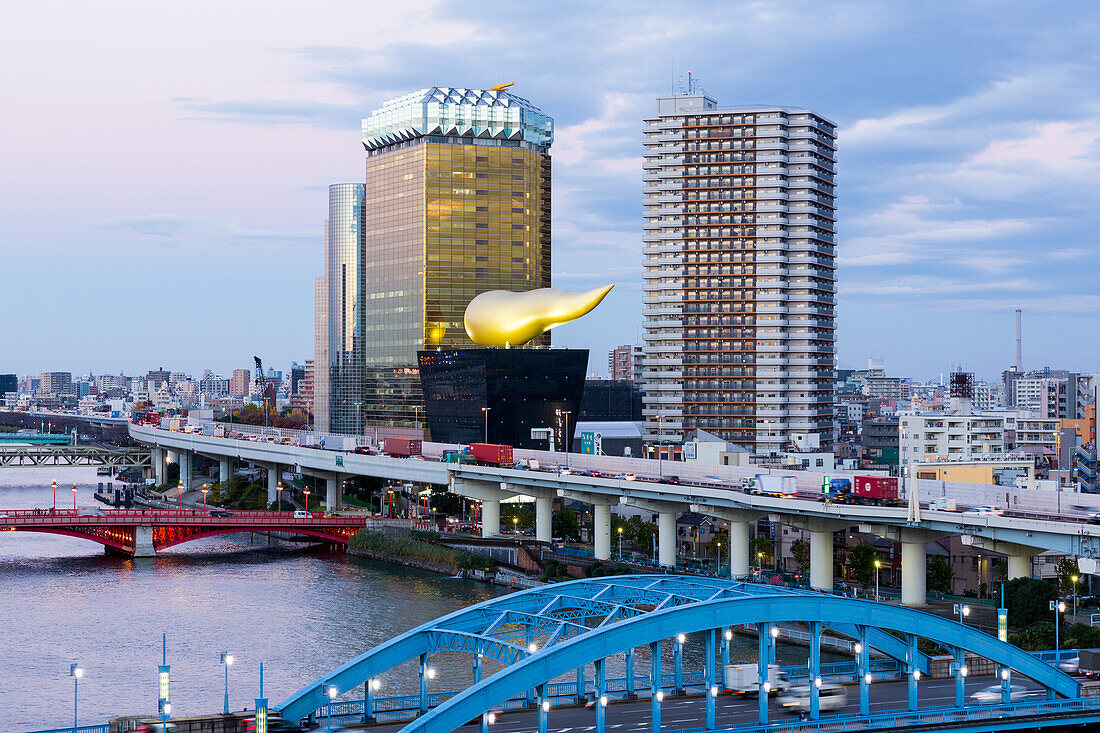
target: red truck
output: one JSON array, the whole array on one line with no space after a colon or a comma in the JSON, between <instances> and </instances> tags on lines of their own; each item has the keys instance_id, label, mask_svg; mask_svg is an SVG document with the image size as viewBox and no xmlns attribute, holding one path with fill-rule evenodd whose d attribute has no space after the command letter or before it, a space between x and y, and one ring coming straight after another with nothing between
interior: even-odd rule
<instances>
[{"instance_id":1,"label":"red truck","mask_svg":"<svg viewBox=\"0 0 1100 733\"><path fill-rule=\"evenodd\" d=\"M899 503L898 477L882 476L854 476L851 498L852 503L882 505L895 505Z\"/></svg>"},{"instance_id":2,"label":"red truck","mask_svg":"<svg viewBox=\"0 0 1100 733\"><path fill-rule=\"evenodd\" d=\"M501 466L510 466L513 462L513 446L482 443L471 443L469 447L472 455L479 463Z\"/></svg>"},{"instance_id":3,"label":"red truck","mask_svg":"<svg viewBox=\"0 0 1100 733\"><path fill-rule=\"evenodd\" d=\"M383 452L390 456L403 457L418 456L422 455L422 441L417 439L394 437L385 437L383 447Z\"/></svg>"}]
</instances>

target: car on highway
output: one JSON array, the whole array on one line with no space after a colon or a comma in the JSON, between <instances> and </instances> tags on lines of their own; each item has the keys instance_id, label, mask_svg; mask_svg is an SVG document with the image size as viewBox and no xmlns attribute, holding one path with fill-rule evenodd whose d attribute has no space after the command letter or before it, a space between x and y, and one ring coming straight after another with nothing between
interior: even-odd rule
<instances>
[{"instance_id":1,"label":"car on highway","mask_svg":"<svg viewBox=\"0 0 1100 733\"><path fill-rule=\"evenodd\" d=\"M312 514L308 511L302 510L295 510L294 515L294 519L308 519L312 518Z\"/></svg>"},{"instance_id":2,"label":"car on highway","mask_svg":"<svg viewBox=\"0 0 1100 733\"><path fill-rule=\"evenodd\" d=\"M213 509L208 512L208 515L212 517L232 517L232 512L222 509Z\"/></svg>"},{"instance_id":3,"label":"car on highway","mask_svg":"<svg viewBox=\"0 0 1100 733\"><path fill-rule=\"evenodd\" d=\"M1002 507L995 505L982 505L984 506L974 507L962 512L966 515L977 516L1000 516L1004 514L1004 510Z\"/></svg>"},{"instance_id":4,"label":"car on highway","mask_svg":"<svg viewBox=\"0 0 1100 733\"><path fill-rule=\"evenodd\" d=\"M680 477L675 475L671 475L669 476L665 476L660 479L659 480L667 484L678 485L682 483Z\"/></svg>"},{"instance_id":5,"label":"car on highway","mask_svg":"<svg viewBox=\"0 0 1100 733\"><path fill-rule=\"evenodd\" d=\"M779 697L779 703L788 713L809 712L810 708L810 686L791 687ZM819 709L822 713L841 709L847 703L847 695L843 686L835 684L823 684L819 689Z\"/></svg>"},{"instance_id":6,"label":"car on highway","mask_svg":"<svg viewBox=\"0 0 1100 733\"><path fill-rule=\"evenodd\" d=\"M616 478L620 480L627 481L633 481L637 480L637 476L632 473L620 473Z\"/></svg>"},{"instance_id":7,"label":"car on highway","mask_svg":"<svg viewBox=\"0 0 1100 733\"><path fill-rule=\"evenodd\" d=\"M992 703L999 702L1002 698L1002 690L1000 685L993 685L982 689L974 693L970 696L973 701L980 703ZM1036 697L1043 694L1041 690L1031 689L1016 684L1010 686L1010 699L1013 701Z\"/></svg>"}]
</instances>

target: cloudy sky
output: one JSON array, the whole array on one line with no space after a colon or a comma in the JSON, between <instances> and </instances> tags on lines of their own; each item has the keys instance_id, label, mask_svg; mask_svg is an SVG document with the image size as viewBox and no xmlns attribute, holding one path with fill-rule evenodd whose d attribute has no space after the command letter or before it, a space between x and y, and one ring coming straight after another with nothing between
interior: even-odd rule
<instances>
[{"instance_id":1,"label":"cloudy sky","mask_svg":"<svg viewBox=\"0 0 1100 733\"><path fill-rule=\"evenodd\" d=\"M641 339L640 121L689 69L718 103L806 106L836 121L839 132L839 362L858 367L871 355L886 357L889 371L930 378L958 363L992 377L1013 360L1013 308L1025 310L1025 364L1095 371L1100 363L1100 240L1095 217L1100 208L1100 6L1091 2L569 2L311 2L70 3L45 1L0 5L0 61L6 71L0 120L0 259L1 371L141 371L161 365L195 372L249 366L253 353L280 367L312 356L312 277L319 273L327 184L362 178L359 119L389 96L432 85L482 87L505 81L555 118L553 229L555 286L580 289L611 280L618 286L592 316L555 331L555 344L592 348L591 367L602 371L608 347Z\"/></svg>"}]
</instances>

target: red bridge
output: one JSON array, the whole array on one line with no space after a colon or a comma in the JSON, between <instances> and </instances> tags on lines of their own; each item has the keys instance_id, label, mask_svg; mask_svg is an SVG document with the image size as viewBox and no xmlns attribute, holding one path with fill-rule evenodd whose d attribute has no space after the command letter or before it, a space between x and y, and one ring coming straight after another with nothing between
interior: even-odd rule
<instances>
[{"instance_id":1,"label":"red bridge","mask_svg":"<svg viewBox=\"0 0 1100 733\"><path fill-rule=\"evenodd\" d=\"M31 510L0 510L0 531L28 531L65 535L87 539L132 556L153 556L162 549L192 540L224 534L248 532L279 532L316 538L321 542L346 546L350 538L366 525L366 518L327 516L319 512L310 513L309 517L296 516L296 512L278 511L238 511L226 512L230 516L213 516L207 511L195 509L95 509L93 513L88 510L35 509Z\"/></svg>"}]
</instances>

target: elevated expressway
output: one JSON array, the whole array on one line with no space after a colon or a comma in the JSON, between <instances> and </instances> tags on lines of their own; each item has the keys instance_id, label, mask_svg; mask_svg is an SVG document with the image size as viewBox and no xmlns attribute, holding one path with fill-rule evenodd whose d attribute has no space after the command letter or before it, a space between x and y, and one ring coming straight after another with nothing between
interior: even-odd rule
<instances>
[{"instance_id":1,"label":"elevated expressway","mask_svg":"<svg viewBox=\"0 0 1100 733\"><path fill-rule=\"evenodd\" d=\"M220 462L223 480L228 479L230 462L233 458L267 468L269 499L274 502L278 471L283 467L326 478L328 506L337 506L339 480L354 475L448 486L451 491L481 502L483 536L498 536L500 501L517 496L532 497L536 513L536 540L550 542L553 498L560 497L592 504L595 521L595 555L598 560L611 558L610 513L613 505L626 504L658 515L659 562L664 565L675 566L675 523L678 513L689 509L730 522L730 573L736 577L750 574L749 527L763 516L810 532L811 586L827 589L833 588L832 533L857 525L863 531L890 538L902 544L902 602L906 605L924 605L926 598L925 544L945 535L961 535L964 543L1008 556L1008 578L1030 575L1030 557L1048 549L1100 562L1100 526L1079 522L1009 516L987 516L909 508L830 504L805 498L784 498L746 494L734 488L612 479L509 468L396 458L183 433L131 424L130 437L154 447L153 466L161 478L167 450L179 455L182 476L190 476L190 455L198 453Z\"/></svg>"}]
</instances>

